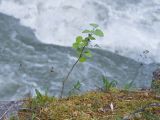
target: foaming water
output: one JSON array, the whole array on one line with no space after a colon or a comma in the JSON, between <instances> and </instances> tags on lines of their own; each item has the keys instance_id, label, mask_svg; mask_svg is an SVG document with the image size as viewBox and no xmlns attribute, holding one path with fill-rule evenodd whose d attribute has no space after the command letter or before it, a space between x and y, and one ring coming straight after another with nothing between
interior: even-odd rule
<instances>
[{"instance_id":1,"label":"foaming water","mask_svg":"<svg viewBox=\"0 0 160 120\"><path fill-rule=\"evenodd\" d=\"M93 22L97 23L101 26L105 33L105 37L103 39L99 39L97 42L103 49L107 49L113 52L119 51L119 54L129 57L133 58L136 60L147 61L147 63L152 62L159 62L160 60L159 50L160 50L160 13L160 0L154 0L151 1L147 0L122 0L124 1L116 0L80 0L60 0L56 1L52 0L32 0L32 2L25 0L1 0L0 8L0 12L14 16L20 19L20 20L23 25L31 27L34 31L38 39L44 43L55 44L65 46L71 46L74 40L74 37L78 35L89 23ZM141 59L140 55L142 54L144 50L150 50L147 60Z\"/></svg>"},{"instance_id":2,"label":"foaming water","mask_svg":"<svg viewBox=\"0 0 160 120\"><path fill-rule=\"evenodd\" d=\"M0 13L0 62L0 100L13 100L22 98L34 93L34 89L38 89L43 93L47 90L50 95L54 96L58 96L60 92L63 80L73 64L76 60L75 51L69 47L66 47L49 44L40 43L34 34L33 30L20 24L18 19L13 18L15 17L10 16ZM141 63L127 57L124 57L108 51L99 49L91 49L92 53L94 57L92 61L88 61L82 64L77 64L74 70L70 76L65 86L65 94L66 96L73 86L77 81L80 81L82 86L81 88L81 92L96 89L102 85L102 74L106 75L109 80L117 80L118 83L118 87L123 87L126 82L130 81L134 81L134 87L143 88L149 88L150 86L153 71L160 66L159 64L155 63L149 64ZM147 56L141 56L145 58Z\"/></svg>"}]
</instances>

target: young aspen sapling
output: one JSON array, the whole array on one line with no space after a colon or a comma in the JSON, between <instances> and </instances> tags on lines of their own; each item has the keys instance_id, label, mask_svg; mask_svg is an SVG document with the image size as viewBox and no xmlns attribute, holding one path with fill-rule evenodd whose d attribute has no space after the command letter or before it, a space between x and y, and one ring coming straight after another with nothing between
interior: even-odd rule
<instances>
[{"instance_id":1,"label":"young aspen sapling","mask_svg":"<svg viewBox=\"0 0 160 120\"><path fill-rule=\"evenodd\" d=\"M93 40L96 40L95 36L102 37L104 36L103 32L97 27L100 27L96 24L93 23L89 25L93 28L90 30L85 30L81 33L87 34L87 37L78 36L76 37L76 41L74 42L72 46L76 51L78 55L78 57L74 64L73 65L65 78L62 82L62 87L60 95L60 98L62 98L64 92L64 88L65 84L67 81L74 68L77 64L79 62L84 62L88 59L86 58L91 58L92 56L91 52L88 48L90 44Z\"/></svg>"}]
</instances>

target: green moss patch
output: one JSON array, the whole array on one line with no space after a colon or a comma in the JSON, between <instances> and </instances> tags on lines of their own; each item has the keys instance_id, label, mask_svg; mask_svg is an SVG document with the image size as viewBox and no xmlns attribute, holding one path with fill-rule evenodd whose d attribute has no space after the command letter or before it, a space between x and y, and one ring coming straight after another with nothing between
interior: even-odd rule
<instances>
[{"instance_id":1,"label":"green moss patch","mask_svg":"<svg viewBox=\"0 0 160 120\"><path fill-rule=\"evenodd\" d=\"M160 106L158 106L160 102L159 98L154 95L151 92L145 91L129 92L123 91L118 91L114 92L110 92L106 93L102 92L89 92L82 95L73 96L61 99L44 96L41 98L44 100L39 101L35 98L27 100L26 101L24 105L24 109L20 111L19 112L19 118L23 120L28 120L28 118L35 120L122 120L126 118L126 120L152 120L151 118L155 118L153 120L159 120L160 116ZM143 108L148 105L150 105L151 104L157 104L157 106L149 106L144 109Z\"/></svg>"}]
</instances>

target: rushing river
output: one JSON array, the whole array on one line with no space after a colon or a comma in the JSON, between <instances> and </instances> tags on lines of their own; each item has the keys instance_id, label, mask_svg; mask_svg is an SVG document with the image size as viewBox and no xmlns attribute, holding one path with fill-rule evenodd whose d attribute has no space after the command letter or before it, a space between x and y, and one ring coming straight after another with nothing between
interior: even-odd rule
<instances>
[{"instance_id":1,"label":"rushing river","mask_svg":"<svg viewBox=\"0 0 160 120\"><path fill-rule=\"evenodd\" d=\"M133 80L136 87L150 87L152 72L159 66L160 60L160 11L160 0L92 0L36 0L28 1L30 0L0 0L0 79L0 100L9 100L25 97L29 92L33 93L34 89L37 88L43 92L48 89L49 94L57 96L59 94L61 86L61 82L71 67L76 58L75 51L70 48L76 36L80 34L82 30L89 27L88 24L93 22L98 23L105 33L105 37L102 39L98 39L95 43L102 47L99 49L93 49L94 60L82 64L78 64L74 71L71 75L68 82L67 81L65 89L66 94L77 80L82 82L81 92L96 89L96 86L101 86L102 84L101 76L104 74L111 80L117 80L121 87L127 82Z\"/></svg>"}]
</instances>

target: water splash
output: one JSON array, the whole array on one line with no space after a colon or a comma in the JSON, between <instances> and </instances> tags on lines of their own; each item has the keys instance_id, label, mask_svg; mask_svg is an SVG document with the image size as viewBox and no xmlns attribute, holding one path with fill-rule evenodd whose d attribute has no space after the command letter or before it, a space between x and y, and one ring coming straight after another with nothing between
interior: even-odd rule
<instances>
[{"instance_id":1,"label":"water splash","mask_svg":"<svg viewBox=\"0 0 160 120\"><path fill-rule=\"evenodd\" d=\"M130 57L136 60L140 60L140 54L145 50L149 50L150 52L148 55L147 63L154 62L159 62L160 60L159 49L160 51L160 29L160 0L154 0L150 1L146 0L125 0L121 1L117 0L80 0L82 1L76 0L60 0L56 1L50 0L42 1L44 0L32 0L32 2L25 0L1 0L0 8L0 12L7 14L12 15L20 19L20 20L23 25L31 27L34 31L39 40L40 40L44 43L55 44L65 46L71 46L72 42L74 41L74 37L78 35L80 31L84 29L82 26L87 26L91 22L95 22L101 25L105 33L105 37L97 42L103 49L107 49L114 52L119 51L119 54L125 56ZM145 59L140 61L145 62Z\"/></svg>"}]
</instances>

